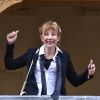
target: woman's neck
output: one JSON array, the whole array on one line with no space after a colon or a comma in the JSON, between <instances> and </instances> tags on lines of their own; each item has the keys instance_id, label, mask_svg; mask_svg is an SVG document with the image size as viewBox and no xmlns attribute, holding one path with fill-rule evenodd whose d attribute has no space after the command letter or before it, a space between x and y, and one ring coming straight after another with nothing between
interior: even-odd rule
<instances>
[{"instance_id":1,"label":"woman's neck","mask_svg":"<svg viewBox=\"0 0 100 100\"><path fill-rule=\"evenodd\" d=\"M53 58L55 54L56 48L44 48L45 54L46 59L52 59Z\"/></svg>"}]
</instances>

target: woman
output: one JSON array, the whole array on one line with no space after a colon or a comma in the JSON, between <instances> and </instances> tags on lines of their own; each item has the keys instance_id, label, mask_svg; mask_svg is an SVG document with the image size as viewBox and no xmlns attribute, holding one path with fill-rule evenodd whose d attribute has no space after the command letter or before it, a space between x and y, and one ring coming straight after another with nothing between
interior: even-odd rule
<instances>
[{"instance_id":1,"label":"woman","mask_svg":"<svg viewBox=\"0 0 100 100\"><path fill-rule=\"evenodd\" d=\"M7 34L7 45L5 59L5 67L10 70L17 69L22 67L27 66L29 72L25 89L26 93L26 95L66 95L65 83L65 79L67 78L73 86L78 86L82 84L88 80L92 78L95 72L95 65L93 62L93 60L90 60L90 62L86 69L82 74L78 75L77 74L74 69L71 61L69 53L63 51L56 45L59 43L61 36L61 27L56 23L58 22L49 21L47 22L45 22L39 29L40 37L43 44L40 48L36 49L35 48L31 48L23 55L15 59L13 57L14 44L17 38L18 30L16 31L10 32L12 33ZM30 67L32 68L29 68Z\"/></svg>"}]
</instances>

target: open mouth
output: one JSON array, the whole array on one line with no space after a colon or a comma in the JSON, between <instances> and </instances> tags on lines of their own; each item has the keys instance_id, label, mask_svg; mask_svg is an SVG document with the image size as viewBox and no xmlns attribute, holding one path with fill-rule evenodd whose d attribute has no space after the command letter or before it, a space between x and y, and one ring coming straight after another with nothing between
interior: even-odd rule
<instances>
[{"instance_id":1,"label":"open mouth","mask_svg":"<svg viewBox=\"0 0 100 100\"><path fill-rule=\"evenodd\" d=\"M45 43L49 44L53 44L55 42L51 41L48 41Z\"/></svg>"}]
</instances>

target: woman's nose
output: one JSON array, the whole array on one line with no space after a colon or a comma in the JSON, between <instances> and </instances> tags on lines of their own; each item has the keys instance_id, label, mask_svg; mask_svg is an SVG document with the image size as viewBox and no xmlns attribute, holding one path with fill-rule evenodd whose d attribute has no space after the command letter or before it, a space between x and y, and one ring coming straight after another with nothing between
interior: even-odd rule
<instances>
[{"instance_id":1,"label":"woman's nose","mask_svg":"<svg viewBox=\"0 0 100 100\"><path fill-rule=\"evenodd\" d=\"M50 38L51 40L52 36L51 33L50 35L49 33L48 38Z\"/></svg>"}]
</instances>

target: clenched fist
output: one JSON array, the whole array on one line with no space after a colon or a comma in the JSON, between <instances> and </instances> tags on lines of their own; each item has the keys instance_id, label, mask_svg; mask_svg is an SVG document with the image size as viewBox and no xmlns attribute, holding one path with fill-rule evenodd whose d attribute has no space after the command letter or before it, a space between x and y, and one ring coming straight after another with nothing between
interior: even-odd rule
<instances>
[{"instance_id":1,"label":"clenched fist","mask_svg":"<svg viewBox=\"0 0 100 100\"><path fill-rule=\"evenodd\" d=\"M12 44L16 41L17 37L17 32L18 34L19 30L15 31L10 32L12 33L7 34L7 40L8 44Z\"/></svg>"},{"instance_id":2,"label":"clenched fist","mask_svg":"<svg viewBox=\"0 0 100 100\"><path fill-rule=\"evenodd\" d=\"M94 64L92 59L91 59L89 64L88 67L88 80L90 76L90 75L94 75L96 68L95 69L95 64Z\"/></svg>"}]
</instances>

